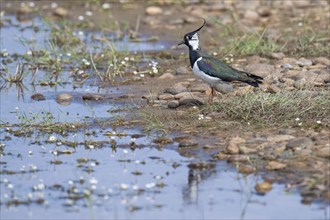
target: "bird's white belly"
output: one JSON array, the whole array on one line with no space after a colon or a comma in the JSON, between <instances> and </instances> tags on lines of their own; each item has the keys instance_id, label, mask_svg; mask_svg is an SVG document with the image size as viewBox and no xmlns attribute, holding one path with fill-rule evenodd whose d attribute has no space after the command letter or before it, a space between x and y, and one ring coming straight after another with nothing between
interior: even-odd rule
<instances>
[{"instance_id":1,"label":"bird's white belly","mask_svg":"<svg viewBox=\"0 0 330 220\"><path fill-rule=\"evenodd\" d=\"M210 84L211 87L214 86L222 81L222 80L218 79L220 78L210 76L205 73L199 69L198 64L197 66L197 61L199 61L203 58L201 57L197 59L193 66L193 73L198 77L209 84Z\"/></svg>"}]
</instances>

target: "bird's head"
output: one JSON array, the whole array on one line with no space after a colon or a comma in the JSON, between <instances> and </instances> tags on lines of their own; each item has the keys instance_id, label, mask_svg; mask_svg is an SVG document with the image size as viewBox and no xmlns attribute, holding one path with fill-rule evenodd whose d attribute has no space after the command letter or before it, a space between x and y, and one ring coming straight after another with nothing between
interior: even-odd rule
<instances>
[{"instance_id":1,"label":"bird's head","mask_svg":"<svg viewBox=\"0 0 330 220\"><path fill-rule=\"evenodd\" d=\"M203 28L206 23L206 21L204 18L204 22L202 26L194 31L188 33L184 35L183 41L182 41L177 45L181 45L184 44L188 46L190 48L194 50L198 49L199 48L199 44L198 31L199 31Z\"/></svg>"}]
</instances>

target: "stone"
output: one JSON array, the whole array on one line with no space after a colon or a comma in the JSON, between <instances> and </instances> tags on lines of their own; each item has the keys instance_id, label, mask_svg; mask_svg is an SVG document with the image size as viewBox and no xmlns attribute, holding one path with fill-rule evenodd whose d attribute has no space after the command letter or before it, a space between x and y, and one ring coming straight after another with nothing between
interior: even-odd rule
<instances>
[{"instance_id":1,"label":"stone","mask_svg":"<svg viewBox=\"0 0 330 220\"><path fill-rule=\"evenodd\" d=\"M310 138L306 137L297 137L299 138L291 139L286 145L286 147L294 151L299 151L306 148L312 148L314 145L313 141Z\"/></svg>"},{"instance_id":2,"label":"stone","mask_svg":"<svg viewBox=\"0 0 330 220\"><path fill-rule=\"evenodd\" d=\"M65 106L70 104L72 100L73 96L72 98L72 95L65 93L58 95L56 99L56 102L60 104Z\"/></svg>"},{"instance_id":3,"label":"stone","mask_svg":"<svg viewBox=\"0 0 330 220\"><path fill-rule=\"evenodd\" d=\"M247 72L250 72L259 76L264 77L265 77L274 73L275 72L275 68L274 66L269 64L258 63L256 64L251 64L249 65L245 68Z\"/></svg>"},{"instance_id":4,"label":"stone","mask_svg":"<svg viewBox=\"0 0 330 220\"><path fill-rule=\"evenodd\" d=\"M239 137L235 137L233 138L229 141L228 145L225 149L225 152L229 154L238 154L239 152L239 147L243 145L246 141L245 139Z\"/></svg>"},{"instance_id":5,"label":"stone","mask_svg":"<svg viewBox=\"0 0 330 220\"><path fill-rule=\"evenodd\" d=\"M197 97L199 97L197 96L202 94L199 92L184 92L177 94L173 97L176 99L189 98Z\"/></svg>"},{"instance_id":6,"label":"stone","mask_svg":"<svg viewBox=\"0 0 330 220\"><path fill-rule=\"evenodd\" d=\"M281 67L281 68L286 69L291 69L289 70L293 69L293 66L289 63L284 63L286 64L282 64Z\"/></svg>"},{"instance_id":7,"label":"stone","mask_svg":"<svg viewBox=\"0 0 330 220\"><path fill-rule=\"evenodd\" d=\"M265 193L271 190L272 190L272 186L271 183L265 181L257 184L256 183L255 190L259 193Z\"/></svg>"},{"instance_id":8,"label":"stone","mask_svg":"<svg viewBox=\"0 0 330 220\"><path fill-rule=\"evenodd\" d=\"M312 64L312 60L304 58L300 58L297 62L296 60L296 64L300 66L301 67L307 66L311 66Z\"/></svg>"},{"instance_id":9,"label":"stone","mask_svg":"<svg viewBox=\"0 0 330 220\"><path fill-rule=\"evenodd\" d=\"M175 72L176 75L184 75L192 73L190 72L192 71L185 66L181 66L177 68Z\"/></svg>"},{"instance_id":10,"label":"stone","mask_svg":"<svg viewBox=\"0 0 330 220\"><path fill-rule=\"evenodd\" d=\"M207 92L210 88L210 87L209 85L205 83L200 83L202 84L196 84L198 85L193 86L190 88L191 92L195 92L206 93L206 90Z\"/></svg>"},{"instance_id":11,"label":"stone","mask_svg":"<svg viewBox=\"0 0 330 220\"><path fill-rule=\"evenodd\" d=\"M271 9L269 7L263 6L259 8L258 9L257 11L259 15L263 17L267 17L271 15Z\"/></svg>"},{"instance_id":12,"label":"stone","mask_svg":"<svg viewBox=\"0 0 330 220\"><path fill-rule=\"evenodd\" d=\"M187 140L179 142L178 147L181 148L196 147L198 146L198 143L192 140Z\"/></svg>"},{"instance_id":13,"label":"stone","mask_svg":"<svg viewBox=\"0 0 330 220\"><path fill-rule=\"evenodd\" d=\"M158 99L161 100L170 100L174 99L174 95L168 93L164 93L164 94L158 96Z\"/></svg>"},{"instance_id":14,"label":"stone","mask_svg":"<svg viewBox=\"0 0 330 220\"><path fill-rule=\"evenodd\" d=\"M168 102L168 108L174 109L178 107L179 105L179 101L177 100L172 100Z\"/></svg>"},{"instance_id":15,"label":"stone","mask_svg":"<svg viewBox=\"0 0 330 220\"><path fill-rule=\"evenodd\" d=\"M255 168L250 165L240 165L238 169L239 173L246 174L250 174L254 172L255 170Z\"/></svg>"},{"instance_id":16,"label":"stone","mask_svg":"<svg viewBox=\"0 0 330 220\"><path fill-rule=\"evenodd\" d=\"M234 88L232 84L220 83L215 86L215 90L223 94L226 94L231 92L235 89Z\"/></svg>"},{"instance_id":17,"label":"stone","mask_svg":"<svg viewBox=\"0 0 330 220\"><path fill-rule=\"evenodd\" d=\"M163 80L172 80L176 77L171 73L166 73L164 74L159 77L158 78L158 79Z\"/></svg>"},{"instance_id":18,"label":"stone","mask_svg":"<svg viewBox=\"0 0 330 220\"><path fill-rule=\"evenodd\" d=\"M271 58L279 60L284 58L285 57L284 53L280 52L281 53L273 53L269 56L271 56Z\"/></svg>"},{"instance_id":19,"label":"stone","mask_svg":"<svg viewBox=\"0 0 330 220\"><path fill-rule=\"evenodd\" d=\"M324 57L317 57L319 58L315 58L314 61L314 62L318 64L322 64L328 66L330 66L330 60L328 58Z\"/></svg>"},{"instance_id":20,"label":"stone","mask_svg":"<svg viewBox=\"0 0 330 220\"><path fill-rule=\"evenodd\" d=\"M155 6L151 6L147 7L145 11L147 15L149 15L153 16L162 14L163 12L162 8Z\"/></svg>"},{"instance_id":21,"label":"stone","mask_svg":"<svg viewBox=\"0 0 330 220\"><path fill-rule=\"evenodd\" d=\"M185 87L181 86L175 86L167 88L164 90L164 93L169 93L175 95L179 93L186 92L189 90Z\"/></svg>"},{"instance_id":22,"label":"stone","mask_svg":"<svg viewBox=\"0 0 330 220\"><path fill-rule=\"evenodd\" d=\"M280 170L286 168L287 165L283 163L275 161L272 161L268 162L268 163L266 167L267 170Z\"/></svg>"},{"instance_id":23,"label":"stone","mask_svg":"<svg viewBox=\"0 0 330 220\"><path fill-rule=\"evenodd\" d=\"M244 146L239 146L239 152L242 154L252 154L257 152L257 149L253 148L251 148Z\"/></svg>"},{"instance_id":24,"label":"stone","mask_svg":"<svg viewBox=\"0 0 330 220\"><path fill-rule=\"evenodd\" d=\"M324 147L323 147L319 149L316 151L316 155L323 158L327 158L330 159L330 147L329 145Z\"/></svg>"},{"instance_id":25,"label":"stone","mask_svg":"<svg viewBox=\"0 0 330 220\"><path fill-rule=\"evenodd\" d=\"M63 18L68 16L69 12L67 9L61 7L57 7L54 11L54 15L59 17Z\"/></svg>"},{"instance_id":26,"label":"stone","mask_svg":"<svg viewBox=\"0 0 330 220\"><path fill-rule=\"evenodd\" d=\"M299 79L294 82L294 87L298 89L304 88L307 84L307 80L304 78L300 79Z\"/></svg>"},{"instance_id":27,"label":"stone","mask_svg":"<svg viewBox=\"0 0 330 220\"><path fill-rule=\"evenodd\" d=\"M250 10L246 10L244 14L244 19L246 19L250 21L257 21L259 18L259 16L257 12L255 11Z\"/></svg>"},{"instance_id":28,"label":"stone","mask_svg":"<svg viewBox=\"0 0 330 220\"><path fill-rule=\"evenodd\" d=\"M203 99L202 99L198 97L184 97L179 100L179 105L182 106L200 106L205 104Z\"/></svg>"},{"instance_id":29,"label":"stone","mask_svg":"<svg viewBox=\"0 0 330 220\"><path fill-rule=\"evenodd\" d=\"M42 101L46 100L45 96L43 94L39 93L36 93L32 95L31 98L33 100L38 101Z\"/></svg>"},{"instance_id":30,"label":"stone","mask_svg":"<svg viewBox=\"0 0 330 220\"><path fill-rule=\"evenodd\" d=\"M287 135L283 134L285 135L274 135L267 137L267 141L270 142L274 143L279 142L288 141L295 138L296 137L291 135Z\"/></svg>"},{"instance_id":31,"label":"stone","mask_svg":"<svg viewBox=\"0 0 330 220\"><path fill-rule=\"evenodd\" d=\"M82 99L85 100L92 100L96 101L103 100L104 98L103 96L96 94L87 94L83 95Z\"/></svg>"},{"instance_id":32,"label":"stone","mask_svg":"<svg viewBox=\"0 0 330 220\"><path fill-rule=\"evenodd\" d=\"M278 93L282 90L274 84L272 84L268 86L267 91L271 93Z\"/></svg>"}]
</instances>

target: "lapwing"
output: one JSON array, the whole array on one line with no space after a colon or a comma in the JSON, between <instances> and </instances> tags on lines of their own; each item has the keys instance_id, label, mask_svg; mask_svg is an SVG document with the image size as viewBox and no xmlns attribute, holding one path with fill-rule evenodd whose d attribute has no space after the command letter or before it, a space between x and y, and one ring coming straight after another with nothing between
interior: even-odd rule
<instances>
[{"instance_id":1,"label":"lapwing","mask_svg":"<svg viewBox=\"0 0 330 220\"><path fill-rule=\"evenodd\" d=\"M216 92L215 87L220 83L225 83L237 81L246 83L252 86L257 87L262 83L263 78L259 76L246 72L235 69L231 67L219 60L213 57L202 51L199 45L199 38L198 33L206 24L205 18L202 26L196 30L188 33L184 35L183 41L178 44L179 45L185 44L189 49L189 53L190 63L194 74L201 79L209 84L212 90L209 99L209 103L211 103Z\"/></svg>"}]
</instances>

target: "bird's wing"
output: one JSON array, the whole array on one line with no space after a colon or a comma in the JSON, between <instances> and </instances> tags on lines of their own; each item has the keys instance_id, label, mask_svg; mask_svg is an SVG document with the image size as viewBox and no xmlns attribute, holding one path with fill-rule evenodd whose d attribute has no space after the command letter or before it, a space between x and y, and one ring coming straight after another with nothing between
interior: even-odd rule
<instances>
[{"instance_id":1,"label":"bird's wing","mask_svg":"<svg viewBox=\"0 0 330 220\"><path fill-rule=\"evenodd\" d=\"M197 66L198 64L199 69L201 69L207 74L211 76L216 77L224 81L229 81L227 82L236 81L240 81L245 82L251 85L256 86L260 83L261 83L262 78L258 76L245 72L237 70L231 67L224 63L219 60L209 56L204 56L201 60L197 61Z\"/></svg>"}]
</instances>

